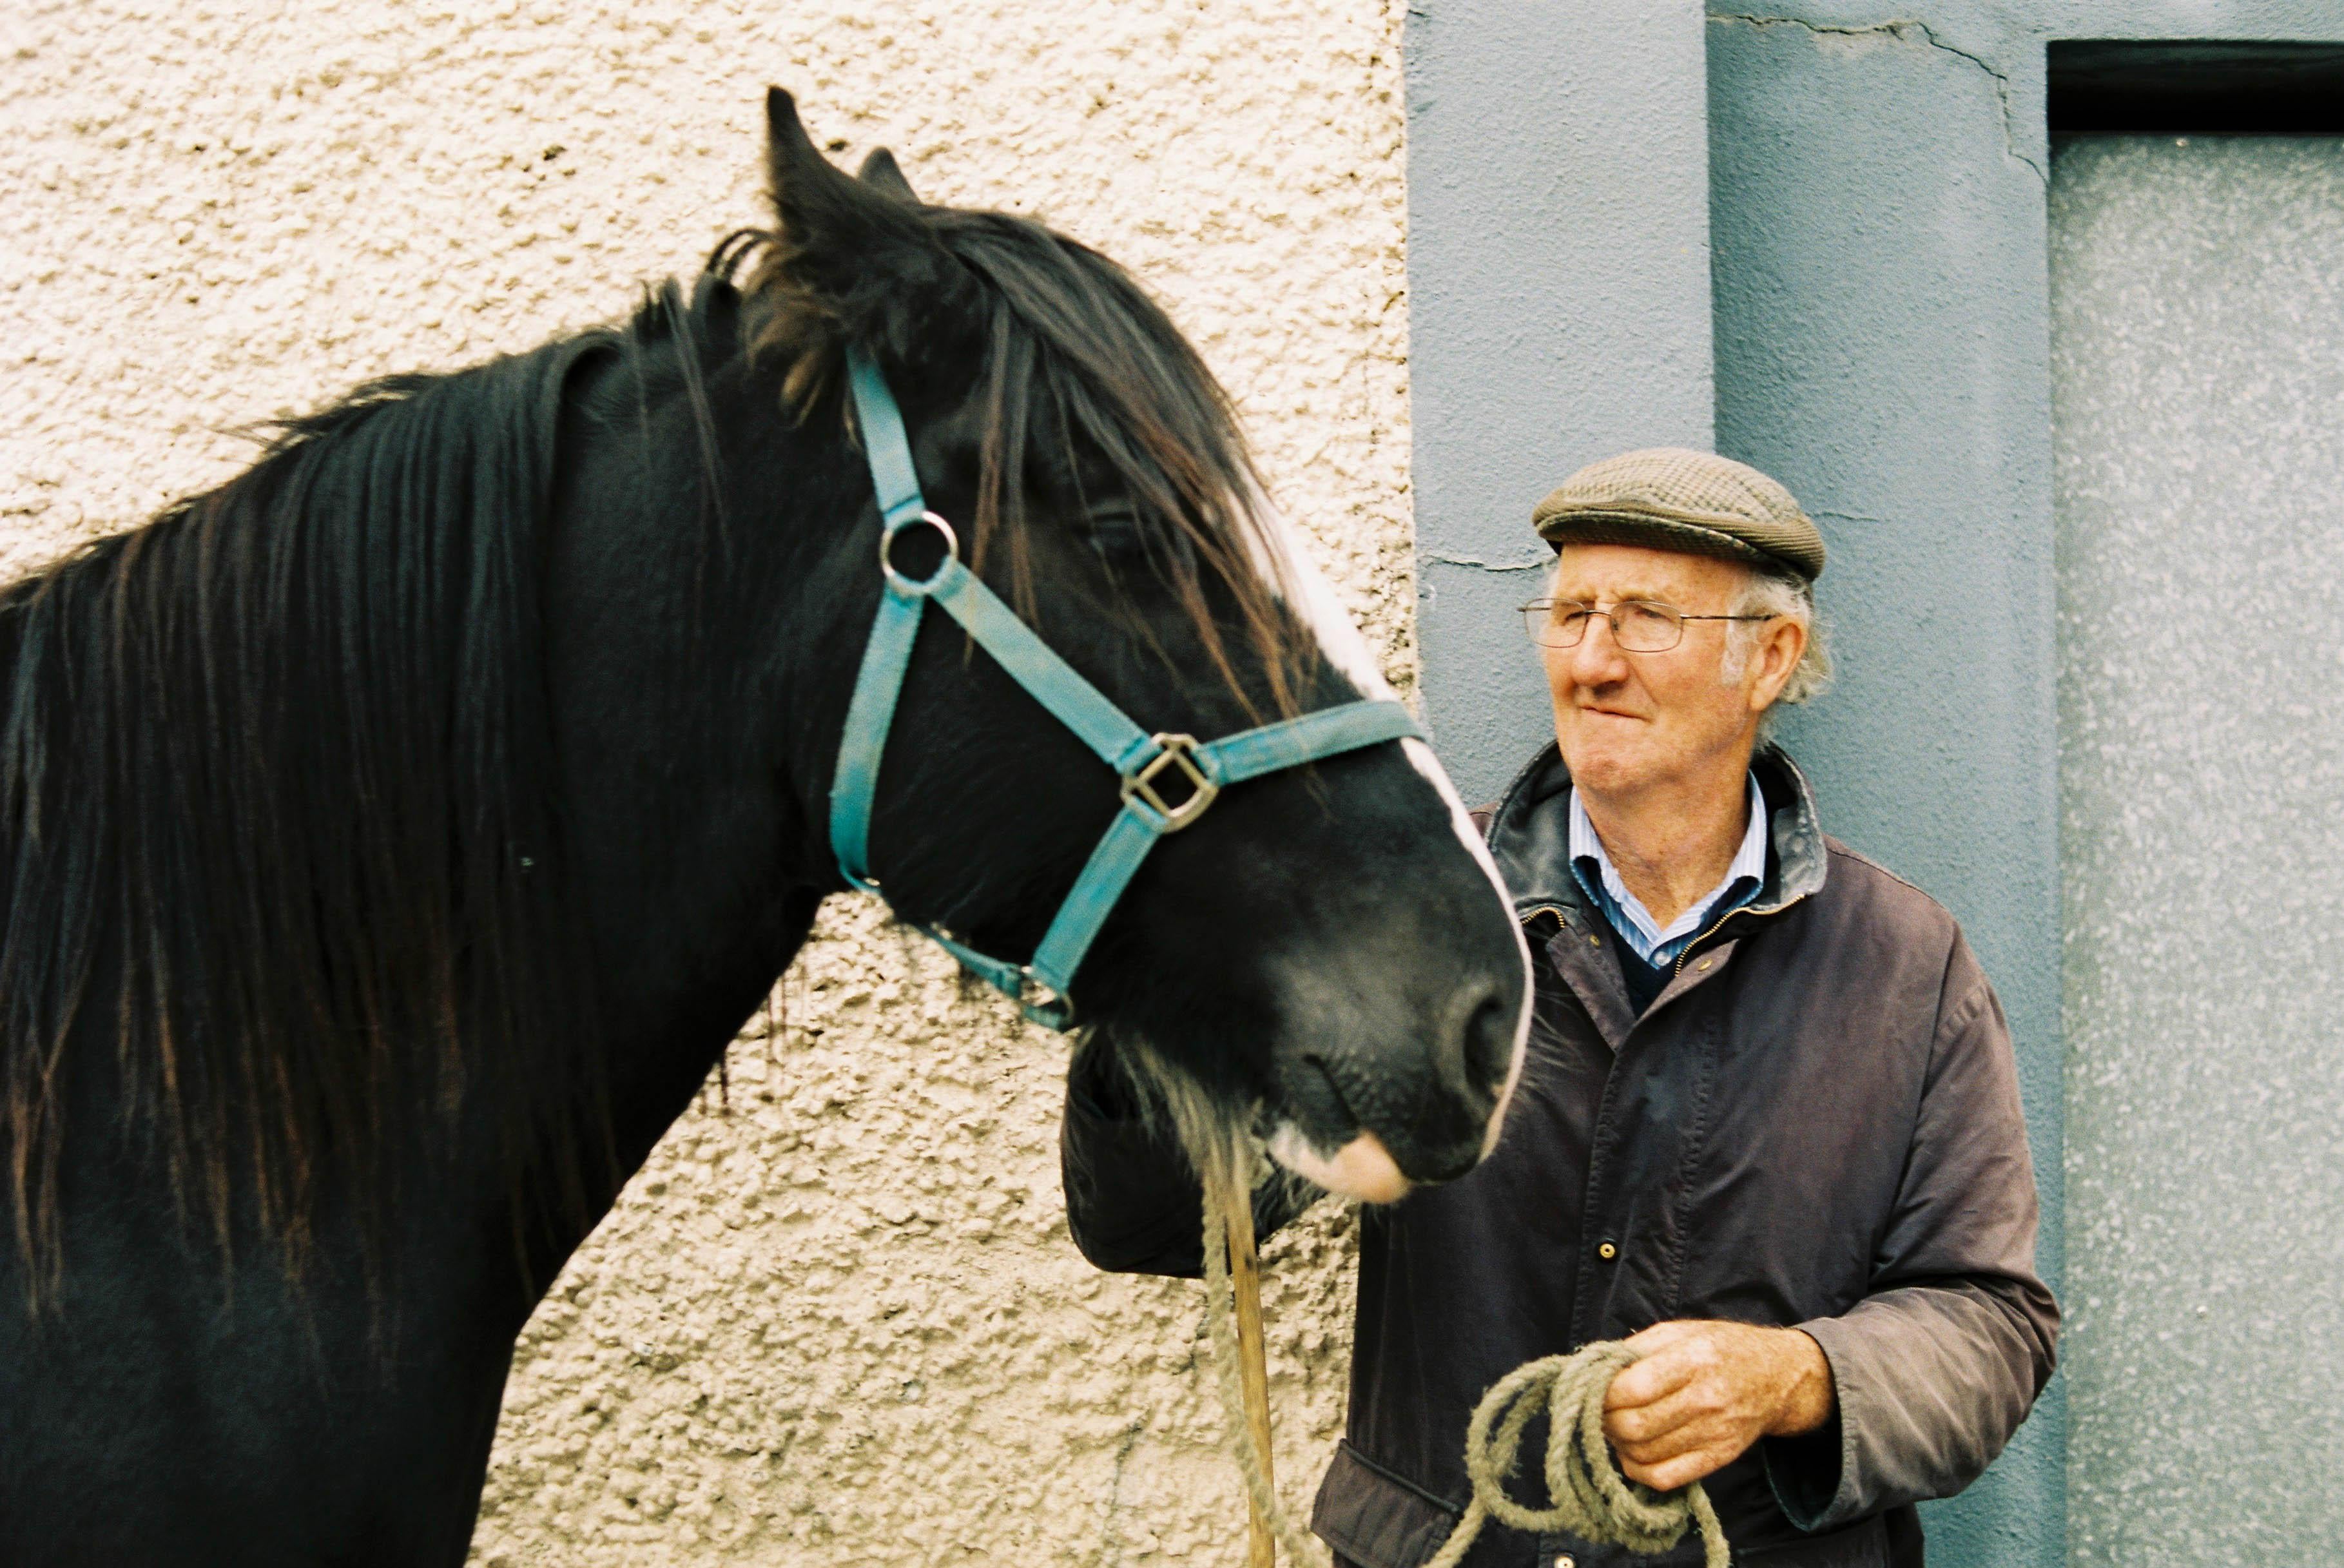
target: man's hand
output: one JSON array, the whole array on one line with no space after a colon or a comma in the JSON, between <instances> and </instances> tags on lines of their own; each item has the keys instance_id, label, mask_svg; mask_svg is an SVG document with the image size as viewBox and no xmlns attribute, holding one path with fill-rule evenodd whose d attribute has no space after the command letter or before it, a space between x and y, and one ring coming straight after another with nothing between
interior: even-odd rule
<instances>
[{"instance_id":1,"label":"man's hand","mask_svg":"<svg viewBox=\"0 0 2344 1568\"><path fill-rule=\"evenodd\" d=\"M1794 1436L1823 1425L1834 1410L1834 1392L1829 1363L1815 1341L1801 1331L1714 1320L1675 1320L1657 1324L1623 1341L1643 1358L1616 1375L1606 1393L1604 1428L1626 1475L1657 1490L1670 1491L1701 1479L1735 1460L1762 1436Z\"/></svg>"}]
</instances>

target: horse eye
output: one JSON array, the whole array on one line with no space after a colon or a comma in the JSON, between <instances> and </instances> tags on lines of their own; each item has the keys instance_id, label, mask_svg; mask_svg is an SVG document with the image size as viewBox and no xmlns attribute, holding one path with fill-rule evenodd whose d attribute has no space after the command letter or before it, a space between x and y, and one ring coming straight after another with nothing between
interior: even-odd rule
<instances>
[{"instance_id":1,"label":"horse eye","mask_svg":"<svg viewBox=\"0 0 2344 1568\"><path fill-rule=\"evenodd\" d=\"M1139 516L1128 503L1116 502L1094 506L1086 512L1082 525L1082 533L1096 551L1111 558L1137 556L1144 553L1147 541Z\"/></svg>"}]
</instances>

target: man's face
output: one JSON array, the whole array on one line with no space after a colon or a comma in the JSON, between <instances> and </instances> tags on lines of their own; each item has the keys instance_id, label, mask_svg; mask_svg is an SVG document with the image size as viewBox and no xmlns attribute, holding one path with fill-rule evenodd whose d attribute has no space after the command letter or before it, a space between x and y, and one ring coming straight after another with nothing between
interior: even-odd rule
<instances>
[{"instance_id":1,"label":"man's face","mask_svg":"<svg viewBox=\"0 0 2344 1568\"><path fill-rule=\"evenodd\" d=\"M1731 622L1688 621L1677 646L1659 652L1625 652L1617 646L1610 622L1597 615L1576 647L1541 649L1553 702L1559 746L1574 781L1596 794L1628 794L1657 785L1699 778L1748 754L1761 714L1779 689L1789 667L1763 644L1733 683L1721 677ZM1627 545L1571 543L1560 552L1551 596L1609 609L1623 600L1664 603L1687 615L1729 615L1748 577L1745 568L1722 560Z\"/></svg>"}]
</instances>

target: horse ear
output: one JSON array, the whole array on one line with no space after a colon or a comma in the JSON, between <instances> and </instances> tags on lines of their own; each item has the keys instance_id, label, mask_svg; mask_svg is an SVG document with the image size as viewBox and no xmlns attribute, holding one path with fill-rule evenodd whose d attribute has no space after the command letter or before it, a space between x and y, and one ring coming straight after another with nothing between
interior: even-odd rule
<instances>
[{"instance_id":1,"label":"horse ear","mask_svg":"<svg viewBox=\"0 0 2344 1568\"><path fill-rule=\"evenodd\" d=\"M874 149L867 156L860 167L857 177L864 184L912 205L919 205L919 199L891 151L883 146Z\"/></svg>"},{"instance_id":2,"label":"horse ear","mask_svg":"<svg viewBox=\"0 0 2344 1568\"><path fill-rule=\"evenodd\" d=\"M808 280L819 284L836 270L866 268L874 257L900 244L927 248L926 237L917 217L890 195L851 178L818 151L801 123L792 94L775 86L767 91L768 171L782 238Z\"/></svg>"},{"instance_id":3,"label":"horse ear","mask_svg":"<svg viewBox=\"0 0 2344 1568\"><path fill-rule=\"evenodd\" d=\"M767 92L768 167L778 231L768 263L773 309L759 342L794 366L785 380L785 395L801 408L835 364L828 350L841 341L862 341L899 359L970 353L979 285L932 229L931 209L922 207L887 154L877 154L860 181L831 164L809 139L790 94L776 86ZM874 170L878 158L894 173L893 184Z\"/></svg>"}]
</instances>

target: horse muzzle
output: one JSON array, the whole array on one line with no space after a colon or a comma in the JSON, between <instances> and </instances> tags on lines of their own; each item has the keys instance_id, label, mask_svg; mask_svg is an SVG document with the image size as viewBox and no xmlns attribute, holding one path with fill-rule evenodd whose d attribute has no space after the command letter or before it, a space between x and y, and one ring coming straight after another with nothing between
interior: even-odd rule
<instances>
[{"instance_id":1,"label":"horse muzzle","mask_svg":"<svg viewBox=\"0 0 2344 1568\"><path fill-rule=\"evenodd\" d=\"M1372 1203L1396 1202L1417 1185L1444 1182L1465 1175L1493 1149L1521 1068L1528 1015L1522 988L1490 979L1458 985L1432 1005L1422 1027L1379 1032L1359 1014L1378 1009L1357 991L1339 998L1319 994L1298 999L1292 1016L1311 1021L1303 1036L1278 1053L1267 1148L1277 1163L1336 1193ZM1316 994L1324 987L1306 979L1302 987Z\"/></svg>"}]
</instances>

